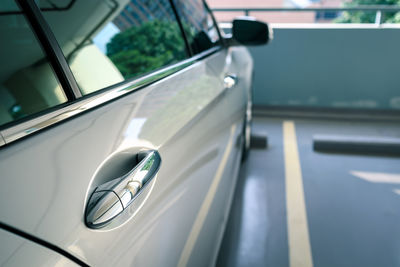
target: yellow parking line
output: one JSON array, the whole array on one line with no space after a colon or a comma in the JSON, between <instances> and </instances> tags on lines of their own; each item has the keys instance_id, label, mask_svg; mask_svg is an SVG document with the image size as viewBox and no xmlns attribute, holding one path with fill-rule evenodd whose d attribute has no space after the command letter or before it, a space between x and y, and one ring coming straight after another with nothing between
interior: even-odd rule
<instances>
[{"instance_id":1,"label":"yellow parking line","mask_svg":"<svg viewBox=\"0 0 400 267\"><path fill-rule=\"evenodd\" d=\"M283 121L283 140L284 148L285 170L286 198L287 221L289 254L289 262L291 267L313 267L311 248L310 243L307 218L304 195L304 191L297 143L296 138L295 126L293 121Z\"/></svg>"}]
</instances>

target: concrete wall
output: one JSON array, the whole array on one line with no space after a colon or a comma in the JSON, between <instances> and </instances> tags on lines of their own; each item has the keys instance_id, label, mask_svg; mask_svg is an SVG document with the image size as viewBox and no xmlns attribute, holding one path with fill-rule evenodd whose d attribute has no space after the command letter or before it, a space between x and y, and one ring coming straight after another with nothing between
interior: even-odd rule
<instances>
[{"instance_id":1,"label":"concrete wall","mask_svg":"<svg viewBox=\"0 0 400 267\"><path fill-rule=\"evenodd\" d=\"M274 40L266 46L251 47L250 51L254 58L255 74L253 99L256 106L275 106L286 105L302 107L335 107L385 109L400 109L400 28L382 26L381 28L371 25L298 25L274 26Z\"/></svg>"}]
</instances>

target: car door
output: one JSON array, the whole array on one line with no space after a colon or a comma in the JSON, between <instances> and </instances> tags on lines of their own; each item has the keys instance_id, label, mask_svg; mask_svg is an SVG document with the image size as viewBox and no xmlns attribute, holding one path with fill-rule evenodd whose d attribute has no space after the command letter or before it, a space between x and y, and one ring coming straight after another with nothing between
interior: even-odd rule
<instances>
[{"instance_id":1,"label":"car door","mask_svg":"<svg viewBox=\"0 0 400 267\"><path fill-rule=\"evenodd\" d=\"M75 262L64 256L55 252L52 250L29 240L27 240L18 235L14 234L0 228L0 238L2 245L0 248L0 264L5 267L14 266L79 266L79 262Z\"/></svg>"},{"instance_id":2,"label":"car door","mask_svg":"<svg viewBox=\"0 0 400 267\"><path fill-rule=\"evenodd\" d=\"M39 40L30 35L29 39L11 35L11 31L1 33L9 40L7 54L2 48L2 57L12 62L10 56L23 52L29 55L3 73L1 92L11 100L2 106L3 121L1 131L4 143L0 151L1 186L0 190L1 222L51 243L89 264L97 266L127 265L144 266L209 265L214 262L223 230L237 174L240 157L240 146L246 99L247 74L252 64L241 61L246 51L223 48L216 26L202 1L176 1L172 7L169 1L150 2L126 1L77 1L60 1L60 8L54 9L38 6L31 1L19 1ZM161 160L150 180L145 183L132 203L108 223L95 229L88 227L87 215L88 203L96 189L127 174L139 164L138 155L154 150ZM25 18L20 14L11 16L7 25L23 28L24 32L31 31ZM25 50L35 43L38 51ZM14 23L24 19L23 25ZM242 73L237 73L242 62Z\"/></svg>"}]
</instances>

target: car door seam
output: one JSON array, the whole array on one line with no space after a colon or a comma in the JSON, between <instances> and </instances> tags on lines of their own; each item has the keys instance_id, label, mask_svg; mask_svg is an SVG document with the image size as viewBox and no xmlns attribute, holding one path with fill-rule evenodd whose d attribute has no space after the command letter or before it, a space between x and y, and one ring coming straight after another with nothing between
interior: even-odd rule
<instances>
[{"instance_id":1,"label":"car door seam","mask_svg":"<svg viewBox=\"0 0 400 267\"><path fill-rule=\"evenodd\" d=\"M67 258L77 264L81 266L90 266L84 262L80 259L66 251L57 246L50 243L42 239L30 234L13 227L8 225L1 222L0 223L0 229L10 232L23 238L30 241L40 245L60 254L61 255Z\"/></svg>"}]
</instances>

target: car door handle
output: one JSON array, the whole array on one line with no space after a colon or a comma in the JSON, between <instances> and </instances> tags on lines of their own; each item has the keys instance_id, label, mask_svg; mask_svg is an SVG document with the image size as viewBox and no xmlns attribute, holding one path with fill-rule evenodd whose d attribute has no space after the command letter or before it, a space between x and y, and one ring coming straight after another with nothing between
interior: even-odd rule
<instances>
[{"instance_id":1,"label":"car door handle","mask_svg":"<svg viewBox=\"0 0 400 267\"><path fill-rule=\"evenodd\" d=\"M235 74L227 74L224 78L223 82L224 84L224 88L228 89L232 88L236 85L237 81L237 75Z\"/></svg>"},{"instance_id":2,"label":"car door handle","mask_svg":"<svg viewBox=\"0 0 400 267\"><path fill-rule=\"evenodd\" d=\"M108 224L126 209L149 183L155 176L159 169L161 164L161 158L158 152L154 150L146 151L136 155L138 164L130 171L126 174L119 178L114 179L95 188L90 197L87 204L85 214L85 223L89 228L98 229Z\"/></svg>"}]
</instances>

